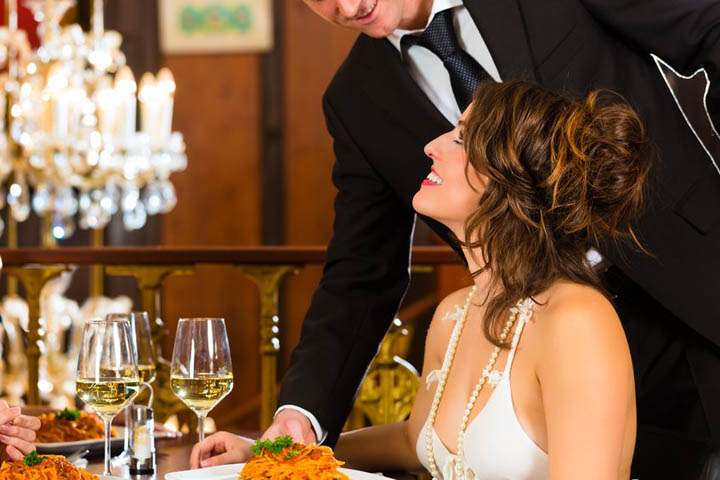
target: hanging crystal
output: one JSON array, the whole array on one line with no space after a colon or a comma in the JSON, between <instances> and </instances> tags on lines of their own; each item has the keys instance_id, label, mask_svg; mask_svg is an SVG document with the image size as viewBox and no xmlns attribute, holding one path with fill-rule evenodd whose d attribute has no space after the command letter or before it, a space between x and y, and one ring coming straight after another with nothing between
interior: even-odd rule
<instances>
[{"instance_id":1,"label":"hanging crystal","mask_svg":"<svg viewBox=\"0 0 720 480\"><path fill-rule=\"evenodd\" d=\"M28 185L23 181L13 183L10 185L7 197L7 202L11 209L11 214L14 219L19 222L23 222L28 218L31 209L30 204L30 197Z\"/></svg>"},{"instance_id":2,"label":"hanging crystal","mask_svg":"<svg viewBox=\"0 0 720 480\"><path fill-rule=\"evenodd\" d=\"M75 229L75 224L74 220L70 217L63 217L62 215L55 213L52 218L52 227L51 232L54 238L58 240L62 240L69 237L74 233Z\"/></svg>"},{"instance_id":3,"label":"hanging crystal","mask_svg":"<svg viewBox=\"0 0 720 480\"><path fill-rule=\"evenodd\" d=\"M37 186L34 194L32 200L32 204L33 210L38 216L42 217L47 212L51 205L52 199L52 194L47 184L43 183Z\"/></svg>"},{"instance_id":4,"label":"hanging crystal","mask_svg":"<svg viewBox=\"0 0 720 480\"><path fill-rule=\"evenodd\" d=\"M145 188L143 194L143 202L149 215L155 215L161 212L163 208L163 193L161 185L155 182L151 182Z\"/></svg>"},{"instance_id":5,"label":"hanging crystal","mask_svg":"<svg viewBox=\"0 0 720 480\"><path fill-rule=\"evenodd\" d=\"M173 184L168 180L164 180L161 184L162 202L162 206L160 212L164 214L168 213L173 210L177 203L177 199L176 190Z\"/></svg>"},{"instance_id":6,"label":"hanging crystal","mask_svg":"<svg viewBox=\"0 0 720 480\"><path fill-rule=\"evenodd\" d=\"M126 229L131 230L137 230L141 228L145 225L147 218L147 214L145 206L142 202L137 202L132 210L123 210L123 222Z\"/></svg>"}]
</instances>

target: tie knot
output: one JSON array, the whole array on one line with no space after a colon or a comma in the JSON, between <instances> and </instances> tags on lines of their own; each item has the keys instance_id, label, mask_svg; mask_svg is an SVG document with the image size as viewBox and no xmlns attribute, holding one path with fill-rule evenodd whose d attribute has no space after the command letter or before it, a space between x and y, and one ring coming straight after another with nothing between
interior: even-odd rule
<instances>
[{"instance_id":1,"label":"tie knot","mask_svg":"<svg viewBox=\"0 0 720 480\"><path fill-rule=\"evenodd\" d=\"M428 49L436 55L444 62L454 55L460 48L456 35L453 23L452 9L447 9L437 13L427 27L420 36L412 36L408 35L402 38L403 43L411 45L416 44L424 47Z\"/></svg>"}]
</instances>

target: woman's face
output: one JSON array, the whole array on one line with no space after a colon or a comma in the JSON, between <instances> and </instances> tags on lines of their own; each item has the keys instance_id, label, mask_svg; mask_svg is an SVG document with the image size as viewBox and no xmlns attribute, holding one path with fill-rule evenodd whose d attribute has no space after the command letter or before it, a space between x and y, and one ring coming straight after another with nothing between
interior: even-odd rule
<instances>
[{"instance_id":1,"label":"woman's face","mask_svg":"<svg viewBox=\"0 0 720 480\"><path fill-rule=\"evenodd\" d=\"M425 148L425 153L432 161L432 170L423 181L420 189L415 195L412 202L415 210L444 224L453 231L458 238L462 239L465 221L476 209L487 184L487 178L470 167L466 177L465 169L467 158L463 143L463 128L470 109L470 106L464 113L455 128L430 142Z\"/></svg>"}]
</instances>

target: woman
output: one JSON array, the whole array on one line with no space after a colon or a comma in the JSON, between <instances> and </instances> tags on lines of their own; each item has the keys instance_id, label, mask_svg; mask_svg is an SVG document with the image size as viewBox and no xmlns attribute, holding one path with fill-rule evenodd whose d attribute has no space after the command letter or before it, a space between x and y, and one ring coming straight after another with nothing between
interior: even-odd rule
<instances>
[{"instance_id":1,"label":"woman","mask_svg":"<svg viewBox=\"0 0 720 480\"><path fill-rule=\"evenodd\" d=\"M41 423L37 417L22 415L20 407L14 407L10 408L5 400L0 400L0 461L17 461L22 459L26 455L35 450L34 442L36 437L36 431L40 429Z\"/></svg>"},{"instance_id":2,"label":"woman","mask_svg":"<svg viewBox=\"0 0 720 480\"><path fill-rule=\"evenodd\" d=\"M636 424L632 362L621 324L587 258L588 249L602 241L635 238L629 223L640 212L650 165L644 129L636 114L624 104L604 102L596 91L580 103L525 82L484 83L456 128L426 146L433 167L412 201L416 210L443 223L454 233L465 254L473 285L450 295L440 303L429 327L421 385L409 421L343 433L336 448L337 457L362 470L428 470L438 479L510 479L514 480L569 479L629 479ZM206 464L196 446L192 461Z\"/></svg>"}]
</instances>

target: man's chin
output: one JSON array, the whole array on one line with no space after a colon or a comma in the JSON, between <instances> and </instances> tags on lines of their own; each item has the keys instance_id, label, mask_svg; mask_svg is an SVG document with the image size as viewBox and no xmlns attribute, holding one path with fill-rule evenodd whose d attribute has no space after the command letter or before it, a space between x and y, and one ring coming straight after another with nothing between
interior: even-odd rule
<instances>
[{"instance_id":1,"label":"man's chin","mask_svg":"<svg viewBox=\"0 0 720 480\"><path fill-rule=\"evenodd\" d=\"M358 28L361 32L370 37L378 39L384 38L390 35L395 30L393 29L381 26L371 26L373 27Z\"/></svg>"}]
</instances>

